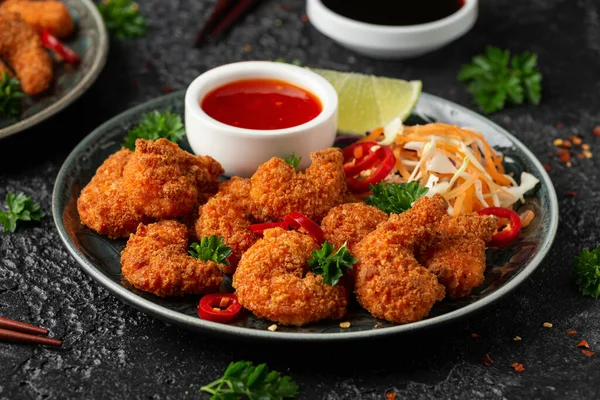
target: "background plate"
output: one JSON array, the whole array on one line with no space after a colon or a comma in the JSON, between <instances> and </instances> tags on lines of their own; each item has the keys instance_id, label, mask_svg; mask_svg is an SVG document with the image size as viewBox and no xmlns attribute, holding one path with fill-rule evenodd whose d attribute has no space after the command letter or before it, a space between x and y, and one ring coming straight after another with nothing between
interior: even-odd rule
<instances>
[{"instance_id":1,"label":"background plate","mask_svg":"<svg viewBox=\"0 0 600 400\"><path fill-rule=\"evenodd\" d=\"M23 112L19 120L6 120L0 121L0 139L24 130L46 119L61 110L74 101L90 87L101 71L106 61L108 50L108 37L104 23L96 7L91 0L63 0L70 12L76 24L76 29L72 37L65 43L75 51L81 58L81 63L75 67L64 64L54 63L54 80L50 88L41 95L33 97L24 96Z\"/></svg>"},{"instance_id":2,"label":"background plate","mask_svg":"<svg viewBox=\"0 0 600 400\"><path fill-rule=\"evenodd\" d=\"M341 329L337 321L325 321L300 328L280 326L275 333L266 329L272 322L256 318L248 311L230 325L205 321L197 317L196 310L199 296L176 298L161 298L137 290L123 280L120 270L120 254L126 240L111 240L97 234L80 224L76 201L80 191L89 181L103 161L112 153L118 150L128 129L138 123L142 114L156 109L161 110L168 109L183 114L184 90L142 104L113 118L88 135L70 154L60 170L54 187L52 210L59 234L69 251L86 272L102 285L122 300L150 315L194 331L247 338L259 338L276 340L327 341L378 337L410 332L459 319L487 306L511 292L529 276L541 262L550 248L557 229L558 212L556 195L550 179L537 159L524 145L496 124L469 110L446 100L423 93L408 124L430 120L470 127L482 132L491 145L503 151L515 172L523 169L534 174L541 182L522 208L535 209L536 216L532 223L524 229L519 240L501 250L491 249L487 250L487 265L484 283L469 296L459 300L445 300L435 305L427 319L406 325L396 325L375 319L355 303L351 303L346 320L351 322L351 329ZM188 144L184 141L180 146L189 150Z\"/></svg>"}]
</instances>

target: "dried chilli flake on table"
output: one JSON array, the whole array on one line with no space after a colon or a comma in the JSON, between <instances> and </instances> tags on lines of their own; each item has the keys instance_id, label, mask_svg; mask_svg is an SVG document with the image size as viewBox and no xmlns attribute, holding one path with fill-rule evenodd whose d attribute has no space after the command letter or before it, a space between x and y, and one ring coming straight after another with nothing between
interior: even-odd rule
<instances>
[{"instance_id":1,"label":"dried chilli flake on table","mask_svg":"<svg viewBox=\"0 0 600 400\"><path fill-rule=\"evenodd\" d=\"M523 365L523 364L515 362L514 361L511 365L515 371L519 372L523 372L525 369Z\"/></svg>"},{"instance_id":2,"label":"dried chilli flake on table","mask_svg":"<svg viewBox=\"0 0 600 400\"><path fill-rule=\"evenodd\" d=\"M483 357L482 360L485 365L489 367L490 366L493 364L493 361L487 352Z\"/></svg>"},{"instance_id":3,"label":"dried chilli flake on table","mask_svg":"<svg viewBox=\"0 0 600 400\"><path fill-rule=\"evenodd\" d=\"M594 356L595 352L588 350L584 349L583 348L582 353L588 357L590 357Z\"/></svg>"},{"instance_id":4,"label":"dried chilli flake on table","mask_svg":"<svg viewBox=\"0 0 600 400\"><path fill-rule=\"evenodd\" d=\"M587 341L584 339L576 346L581 348L582 347L589 349L589 345Z\"/></svg>"},{"instance_id":5,"label":"dried chilli flake on table","mask_svg":"<svg viewBox=\"0 0 600 400\"><path fill-rule=\"evenodd\" d=\"M573 335L577 334L577 331L573 329L571 329L567 331L567 334L572 335Z\"/></svg>"}]
</instances>

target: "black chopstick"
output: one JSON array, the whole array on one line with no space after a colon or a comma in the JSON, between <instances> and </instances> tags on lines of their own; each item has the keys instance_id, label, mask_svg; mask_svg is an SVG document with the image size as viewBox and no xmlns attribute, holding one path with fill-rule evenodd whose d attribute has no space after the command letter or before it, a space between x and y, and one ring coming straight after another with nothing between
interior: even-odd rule
<instances>
[{"instance_id":1,"label":"black chopstick","mask_svg":"<svg viewBox=\"0 0 600 400\"><path fill-rule=\"evenodd\" d=\"M261 0L219 0L216 4L209 18L198 34L196 38L194 46L198 47L207 42L216 39L228 29L254 5L258 3Z\"/></svg>"}]
</instances>

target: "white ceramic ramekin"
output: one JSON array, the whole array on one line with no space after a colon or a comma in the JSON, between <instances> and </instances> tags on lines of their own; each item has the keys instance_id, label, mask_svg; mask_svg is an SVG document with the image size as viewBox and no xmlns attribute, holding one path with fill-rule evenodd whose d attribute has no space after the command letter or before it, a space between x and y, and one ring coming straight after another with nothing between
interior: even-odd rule
<instances>
[{"instance_id":1,"label":"white ceramic ramekin","mask_svg":"<svg viewBox=\"0 0 600 400\"><path fill-rule=\"evenodd\" d=\"M289 64L274 62L250 61L224 65L205 72L194 80L187 89L185 99L185 123L187 138L194 153L208 155L220 162L228 176L251 176L256 170L258 166L274 156L285 158L293 152L302 159L299 168L306 168L310 163L309 153L333 146L337 129L338 98L335 89L327 80L310 70ZM239 128L219 122L208 115L202 109L200 103L209 92L231 82L246 79L274 79L286 81L312 93L321 101L322 111L317 117L301 125L283 129L271 130L259 130Z\"/></svg>"},{"instance_id":2,"label":"white ceramic ramekin","mask_svg":"<svg viewBox=\"0 0 600 400\"><path fill-rule=\"evenodd\" d=\"M374 58L391 59L401 59L419 56L440 48L459 38L470 30L476 22L478 15L478 0L465 0L465 4L455 13L445 18L428 23L408 26L390 26L371 24L347 18L336 13L324 6L321 0L307 0L307 14L311 23L321 32L340 44L357 52ZM365 12L368 12L368 2L365 2Z\"/></svg>"}]
</instances>

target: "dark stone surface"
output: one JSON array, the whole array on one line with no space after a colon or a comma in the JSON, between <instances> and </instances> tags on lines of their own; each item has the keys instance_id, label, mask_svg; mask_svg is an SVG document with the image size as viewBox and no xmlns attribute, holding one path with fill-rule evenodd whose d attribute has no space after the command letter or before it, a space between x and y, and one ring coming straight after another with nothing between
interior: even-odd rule
<instances>
[{"instance_id":1,"label":"dark stone surface","mask_svg":"<svg viewBox=\"0 0 600 400\"><path fill-rule=\"evenodd\" d=\"M398 337L387 341L350 343L327 347L273 346L266 343L243 343L196 335L161 323L125 305L93 282L68 254L57 235L51 216L37 224L23 225L13 234L0 234L0 315L44 325L65 342L62 350L0 343L0 399L69 398L151 398L162 399L207 398L198 392L201 385L218 377L230 361L243 359L268 363L273 368L292 375L300 385L301 399L384 399L386 391L396 390L399 398L544 398L600 398L600 357L586 358L575 345L584 337L594 351L600 350L600 302L578 294L570 279L570 264L580 249L600 243L600 175L598 158L575 160L570 170L547 158L554 138L580 133L594 150L600 148L600 138L593 137L592 128L600 122L600 3L596 0L498 0L482 2L480 18L475 28L465 37L443 49L417 59L399 62L366 59L338 46L301 21L304 1L266 1L219 43L199 50L190 49L194 34L215 1L170 0L144 0L140 6L151 22L148 36L142 39L112 43L108 63L96 84L74 105L40 126L0 142L0 198L9 190L27 192L49 210L54 179L65 157L83 137L102 122L136 104L161 95L164 88L182 89L203 70L228 62L255 59L300 59L305 65L423 80L424 90L473 108L465 88L454 79L459 66L490 43L516 51L538 52L545 83L542 105L509 108L490 117L522 140L545 163L552 165L550 173L559 196L561 225L550 256L527 283L493 309L452 326L415 337ZM524 364L526 371L517 374L509 365L516 361ZM493 366L484 366L481 357L487 353L494 360ZM567 197L564 192L578 190L578 197ZM551 330L541 326L546 321L555 324ZM576 329L577 335L567 335L567 329ZM517 334L523 341L512 341ZM252 51L243 50L250 43Z\"/></svg>"}]
</instances>

